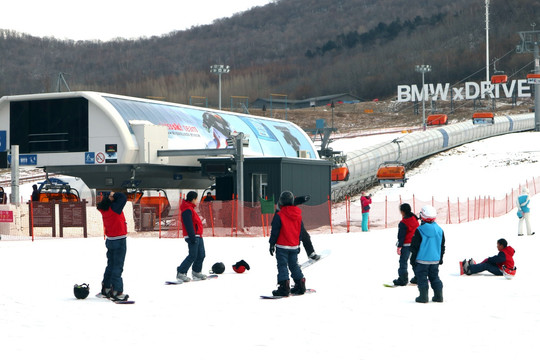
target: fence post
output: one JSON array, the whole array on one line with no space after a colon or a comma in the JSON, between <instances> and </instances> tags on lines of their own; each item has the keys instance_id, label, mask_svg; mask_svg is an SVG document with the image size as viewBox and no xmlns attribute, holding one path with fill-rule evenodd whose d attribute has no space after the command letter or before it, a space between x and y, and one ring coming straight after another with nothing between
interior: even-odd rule
<instances>
[{"instance_id":1,"label":"fence post","mask_svg":"<svg viewBox=\"0 0 540 360\"><path fill-rule=\"evenodd\" d=\"M457 202L458 218L458 224L462 223L461 222L460 213L460 204L459 197L457 198Z\"/></svg>"},{"instance_id":2,"label":"fence post","mask_svg":"<svg viewBox=\"0 0 540 360\"><path fill-rule=\"evenodd\" d=\"M331 207L331 203L330 196L327 196L328 200L328 204L329 214L330 222L331 234L333 234L332 219Z\"/></svg>"},{"instance_id":3,"label":"fence post","mask_svg":"<svg viewBox=\"0 0 540 360\"><path fill-rule=\"evenodd\" d=\"M161 238L161 210L162 212L161 205L161 193L158 193L158 219L159 223L158 230L159 228L158 234L159 232L159 238Z\"/></svg>"},{"instance_id":4,"label":"fence post","mask_svg":"<svg viewBox=\"0 0 540 360\"><path fill-rule=\"evenodd\" d=\"M34 241L34 224L33 207L33 202L34 201L30 200L30 210L31 226L32 242Z\"/></svg>"},{"instance_id":5,"label":"fence post","mask_svg":"<svg viewBox=\"0 0 540 360\"><path fill-rule=\"evenodd\" d=\"M470 222L470 200L468 196L467 199L467 222Z\"/></svg>"},{"instance_id":6,"label":"fence post","mask_svg":"<svg viewBox=\"0 0 540 360\"><path fill-rule=\"evenodd\" d=\"M231 237L233 237L234 221L234 193L232 196L231 208L232 206L231 213Z\"/></svg>"},{"instance_id":7,"label":"fence post","mask_svg":"<svg viewBox=\"0 0 540 360\"><path fill-rule=\"evenodd\" d=\"M387 196L385 196L385 228L387 228L388 219L387 218L387 211L388 203Z\"/></svg>"},{"instance_id":8,"label":"fence post","mask_svg":"<svg viewBox=\"0 0 540 360\"><path fill-rule=\"evenodd\" d=\"M450 204L450 200L448 196L447 203L448 210L447 208L448 215L447 218L448 224L451 224L452 223L451 218Z\"/></svg>"}]
</instances>

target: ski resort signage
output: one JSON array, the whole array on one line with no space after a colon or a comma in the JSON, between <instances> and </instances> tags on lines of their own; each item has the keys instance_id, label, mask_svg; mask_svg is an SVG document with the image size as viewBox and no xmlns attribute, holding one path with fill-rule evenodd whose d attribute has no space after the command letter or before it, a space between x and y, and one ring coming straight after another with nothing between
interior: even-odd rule
<instances>
[{"instance_id":1,"label":"ski resort signage","mask_svg":"<svg viewBox=\"0 0 540 360\"><path fill-rule=\"evenodd\" d=\"M531 88L526 79L520 79L505 83L492 84L490 81L483 81L479 83L473 82L466 82L464 86L451 88L449 83L443 84L425 84L423 88L416 85L398 85L397 94L397 101L401 102L438 100L449 101L484 99L511 98L514 94L518 97L531 97Z\"/></svg>"}]
</instances>

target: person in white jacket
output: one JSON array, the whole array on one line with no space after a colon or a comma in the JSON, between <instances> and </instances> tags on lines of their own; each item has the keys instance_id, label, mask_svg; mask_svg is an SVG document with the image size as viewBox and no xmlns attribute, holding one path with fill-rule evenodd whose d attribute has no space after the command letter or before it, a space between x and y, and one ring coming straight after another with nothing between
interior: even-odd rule
<instances>
[{"instance_id":1,"label":"person in white jacket","mask_svg":"<svg viewBox=\"0 0 540 360\"><path fill-rule=\"evenodd\" d=\"M527 187L523 187L521 191L521 195L519 195L516 201L516 204L518 208L518 215L519 219L518 228L518 236L523 236L523 223L525 220L527 235L532 235L535 233L531 231L530 218L530 211L529 204L530 202L529 191Z\"/></svg>"}]
</instances>

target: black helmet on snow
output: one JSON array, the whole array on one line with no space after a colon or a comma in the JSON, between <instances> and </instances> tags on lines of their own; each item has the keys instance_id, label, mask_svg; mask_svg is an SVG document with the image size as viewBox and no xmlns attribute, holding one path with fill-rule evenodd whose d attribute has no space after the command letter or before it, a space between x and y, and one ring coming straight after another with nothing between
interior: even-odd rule
<instances>
[{"instance_id":1,"label":"black helmet on snow","mask_svg":"<svg viewBox=\"0 0 540 360\"><path fill-rule=\"evenodd\" d=\"M280 196L278 202L279 207L293 205L294 201L294 196L292 192L290 191L283 191Z\"/></svg>"},{"instance_id":2,"label":"black helmet on snow","mask_svg":"<svg viewBox=\"0 0 540 360\"><path fill-rule=\"evenodd\" d=\"M75 284L74 287L74 294L77 299L84 299L89 295L89 291L90 289L88 284L84 283L80 285Z\"/></svg>"},{"instance_id":3,"label":"black helmet on snow","mask_svg":"<svg viewBox=\"0 0 540 360\"><path fill-rule=\"evenodd\" d=\"M211 269L211 272L215 274L221 274L223 273L225 269L225 265L221 262L218 262L214 264Z\"/></svg>"}]
</instances>

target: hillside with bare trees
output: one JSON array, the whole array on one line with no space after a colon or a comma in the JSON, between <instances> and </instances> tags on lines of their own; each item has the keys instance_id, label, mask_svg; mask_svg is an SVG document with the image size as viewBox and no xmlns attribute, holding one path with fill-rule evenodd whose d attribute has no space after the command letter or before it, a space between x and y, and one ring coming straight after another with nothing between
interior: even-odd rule
<instances>
[{"instance_id":1,"label":"hillside with bare trees","mask_svg":"<svg viewBox=\"0 0 540 360\"><path fill-rule=\"evenodd\" d=\"M208 71L211 64L230 64L231 72L223 77L222 91L225 102L232 96L247 96L250 102L273 93L285 94L292 99L302 99L326 94L349 93L366 99L395 97L396 85L418 83L421 77L413 70L416 64L430 64L434 70L427 75L427 81L440 83L481 80L485 73L485 39L484 0L421 0L413 2L406 0L277 0L265 6L256 7L228 18L220 19L211 24L173 32L164 36L132 40L118 39L108 42L59 40L52 38L39 38L5 29L0 31L0 96L16 94L56 91L58 74L63 73L71 90L94 90L143 97L150 96L187 104L191 96L207 96L210 107L217 104L217 79ZM531 30L531 23L540 23L540 4L537 0L491 1L490 14L490 54L498 70L503 70L512 78L523 78L533 67L531 54L516 54L515 49L520 40L517 32Z\"/></svg>"}]
</instances>

